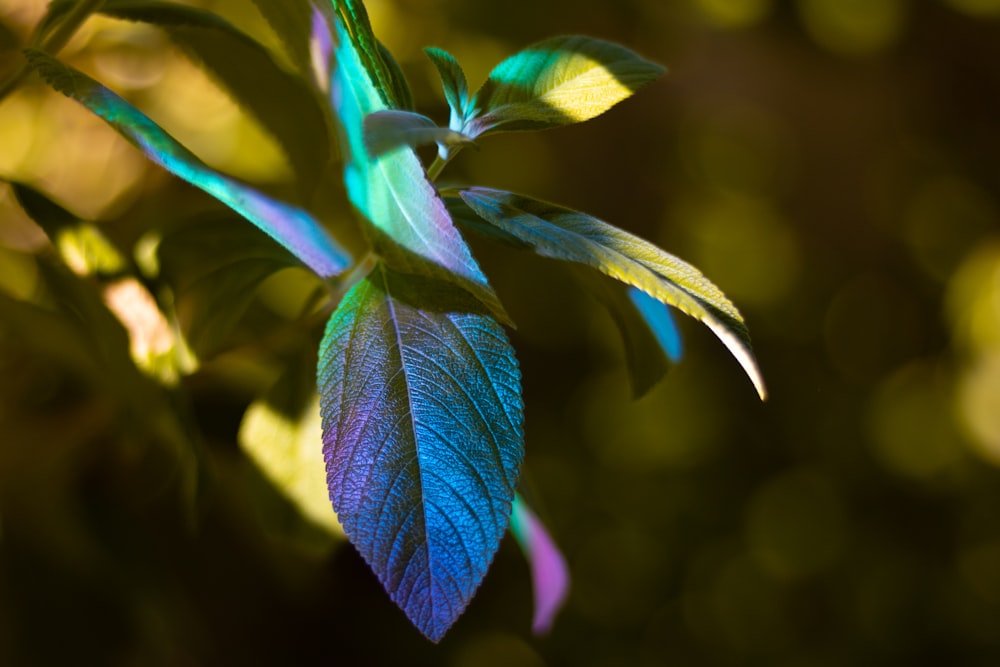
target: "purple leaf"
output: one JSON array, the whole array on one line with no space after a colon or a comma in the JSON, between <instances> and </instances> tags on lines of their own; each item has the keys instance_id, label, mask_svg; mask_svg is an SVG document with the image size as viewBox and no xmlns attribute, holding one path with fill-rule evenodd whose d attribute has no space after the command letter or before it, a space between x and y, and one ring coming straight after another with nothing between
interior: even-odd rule
<instances>
[{"instance_id":1,"label":"purple leaf","mask_svg":"<svg viewBox=\"0 0 1000 667\"><path fill-rule=\"evenodd\" d=\"M517 540L530 564L534 596L535 609L533 623L533 632L538 635L548 633L558 612L564 603L569 587L568 567L561 553L541 522L519 495L514 500L511 522L511 531Z\"/></svg>"}]
</instances>

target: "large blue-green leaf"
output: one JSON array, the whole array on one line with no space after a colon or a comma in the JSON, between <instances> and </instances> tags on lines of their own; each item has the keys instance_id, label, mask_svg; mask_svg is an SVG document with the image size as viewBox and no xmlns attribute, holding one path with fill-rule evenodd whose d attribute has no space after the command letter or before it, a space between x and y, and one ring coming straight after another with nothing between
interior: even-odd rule
<instances>
[{"instance_id":1,"label":"large blue-green leaf","mask_svg":"<svg viewBox=\"0 0 1000 667\"><path fill-rule=\"evenodd\" d=\"M147 117L119 96L85 75L40 51L28 50L26 54L30 62L55 89L82 104L101 117L152 160L177 176L212 195L258 226L324 279L341 273L350 263L349 256L311 215L305 211L269 197L210 168Z\"/></svg>"},{"instance_id":2,"label":"large blue-green leaf","mask_svg":"<svg viewBox=\"0 0 1000 667\"><path fill-rule=\"evenodd\" d=\"M455 282L479 298L498 317L506 319L499 301L455 226L442 200L427 178L422 165L411 148L403 147L375 158L370 155L365 144L364 120L369 114L399 108L393 94L393 76L372 33L362 4L351 0L339 0L333 3L336 13L333 28L334 59L331 83L332 104L338 121L348 196L369 230L376 250L395 269Z\"/></svg>"},{"instance_id":3,"label":"large blue-green leaf","mask_svg":"<svg viewBox=\"0 0 1000 667\"><path fill-rule=\"evenodd\" d=\"M510 57L494 68L486 82L467 105L463 127L451 127L474 138L496 131L529 130L544 129L588 120L603 113L661 75L666 70L661 66L648 61L620 45L584 36L562 36L541 41Z\"/></svg>"},{"instance_id":4,"label":"large blue-green leaf","mask_svg":"<svg viewBox=\"0 0 1000 667\"><path fill-rule=\"evenodd\" d=\"M531 246L540 255L590 266L615 279L640 289L655 298L703 322L727 347L744 369L762 398L766 395L763 379L749 344L749 335L741 315L727 297L696 268L642 239L585 214L520 195L484 188L469 188L459 193L467 205L483 219Z\"/></svg>"},{"instance_id":5,"label":"large blue-green leaf","mask_svg":"<svg viewBox=\"0 0 1000 667\"><path fill-rule=\"evenodd\" d=\"M331 500L346 533L392 597L424 635L437 642L465 608L485 574L508 523L523 450L523 422L519 372L513 351L501 327L486 314L481 304L450 282L396 273L381 264L347 294L329 322L321 347L318 373L325 453Z\"/></svg>"}]
</instances>

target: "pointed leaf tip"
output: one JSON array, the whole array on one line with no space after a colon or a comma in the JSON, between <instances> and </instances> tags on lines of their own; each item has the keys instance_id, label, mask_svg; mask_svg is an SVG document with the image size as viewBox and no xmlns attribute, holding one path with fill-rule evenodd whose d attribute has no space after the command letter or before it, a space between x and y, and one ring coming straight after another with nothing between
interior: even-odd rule
<instances>
[{"instance_id":1,"label":"pointed leaf tip","mask_svg":"<svg viewBox=\"0 0 1000 667\"><path fill-rule=\"evenodd\" d=\"M537 635L547 634L551 627L568 594L570 580L568 568L563 556L542 523L518 494L514 501L511 522L511 530L530 564L535 607L532 630Z\"/></svg>"},{"instance_id":2,"label":"pointed leaf tip","mask_svg":"<svg viewBox=\"0 0 1000 667\"><path fill-rule=\"evenodd\" d=\"M485 221L528 244L540 255L589 266L628 285L638 288L657 300L670 305L704 323L730 351L747 374L762 400L767 396L763 378L749 344L749 336L741 314L724 294L696 268L642 239L585 214L521 195L477 187L462 190L459 195L471 209Z\"/></svg>"},{"instance_id":3,"label":"pointed leaf tip","mask_svg":"<svg viewBox=\"0 0 1000 667\"><path fill-rule=\"evenodd\" d=\"M331 318L321 345L318 373L328 487L333 505L346 533L396 603L428 638L437 642L463 612L486 573L508 523L523 451L523 422L519 372L514 353L501 327L479 311L480 305L464 291L446 282L398 274L381 265L349 292Z\"/></svg>"}]
</instances>

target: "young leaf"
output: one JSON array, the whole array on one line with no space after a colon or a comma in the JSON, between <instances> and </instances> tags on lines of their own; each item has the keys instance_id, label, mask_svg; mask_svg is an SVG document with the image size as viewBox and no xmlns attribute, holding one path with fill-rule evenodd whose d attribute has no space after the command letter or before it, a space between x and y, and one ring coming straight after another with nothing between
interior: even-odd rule
<instances>
[{"instance_id":1,"label":"young leaf","mask_svg":"<svg viewBox=\"0 0 1000 667\"><path fill-rule=\"evenodd\" d=\"M375 159L370 157L364 141L363 121L370 114L395 108L390 97L391 76L381 57L362 5L351 0L335 4L338 12L334 26L335 62L331 84L331 94L341 133L340 147L344 155L344 176L349 198L364 221L378 253L396 270L453 281L476 296L502 321L508 320L500 302L453 223L442 200L428 179L413 149L398 150Z\"/></svg>"},{"instance_id":2,"label":"young leaf","mask_svg":"<svg viewBox=\"0 0 1000 667\"><path fill-rule=\"evenodd\" d=\"M146 22L162 27L174 42L223 86L243 109L254 116L277 141L287 156L296 174L296 184L304 201L309 201L320 181L324 167L329 160L330 142L327 125L317 98L302 81L282 69L264 47L215 14L191 7L153 0L109 0L102 9L103 13L125 20Z\"/></svg>"},{"instance_id":3,"label":"young leaf","mask_svg":"<svg viewBox=\"0 0 1000 667\"><path fill-rule=\"evenodd\" d=\"M372 113L365 117L363 124L364 140L370 158L375 159L400 147L414 147L436 143L440 145L439 152L446 155L450 146L472 143L470 139L461 133L437 126L430 118L413 112L394 110L385 110Z\"/></svg>"},{"instance_id":4,"label":"young leaf","mask_svg":"<svg viewBox=\"0 0 1000 667\"><path fill-rule=\"evenodd\" d=\"M679 361L682 355L682 340L675 321L668 306L640 289L630 286L627 290L629 299L643 319L670 360L675 363Z\"/></svg>"},{"instance_id":5,"label":"young leaf","mask_svg":"<svg viewBox=\"0 0 1000 667\"><path fill-rule=\"evenodd\" d=\"M449 126L453 130L460 132L463 127L469 104L469 90L467 80L463 70L455 58L450 54L439 48L430 47L425 48L425 52L437 69L441 79L444 93L451 112Z\"/></svg>"},{"instance_id":6,"label":"young leaf","mask_svg":"<svg viewBox=\"0 0 1000 667\"><path fill-rule=\"evenodd\" d=\"M616 44L583 36L564 36L544 40L507 59L494 68L486 82L471 100L462 131L474 138L493 132L544 129L588 120L603 113L661 75L666 70L661 66L643 59L633 52Z\"/></svg>"},{"instance_id":7,"label":"young leaf","mask_svg":"<svg viewBox=\"0 0 1000 667\"><path fill-rule=\"evenodd\" d=\"M529 562L531 570L535 609L532 631L537 635L546 634L550 629L558 612L564 603L569 587L569 573L565 560L555 543L541 522L518 494L514 500L510 528Z\"/></svg>"},{"instance_id":8,"label":"young leaf","mask_svg":"<svg viewBox=\"0 0 1000 667\"><path fill-rule=\"evenodd\" d=\"M350 263L349 255L339 246L314 218L305 211L271 198L208 167L147 117L116 94L80 72L37 50L26 50L28 60L53 88L82 104L105 120L116 130L140 149L147 157L175 175L207 192L254 223L320 276L326 278L342 272Z\"/></svg>"},{"instance_id":9,"label":"young leaf","mask_svg":"<svg viewBox=\"0 0 1000 667\"><path fill-rule=\"evenodd\" d=\"M437 642L465 608L485 574L509 520L523 449L523 422L519 372L513 351L501 327L484 313L481 305L452 283L396 273L381 264L346 295L329 322L321 345L318 375L330 497L345 531L396 603L428 638Z\"/></svg>"},{"instance_id":10,"label":"young leaf","mask_svg":"<svg viewBox=\"0 0 1000 667\"><path fill-rule=\"evenodd\" d=\"M720 290L695 268L646 241L585 214L515 194L483 188L471 188L460 192L463 200L483 219L532 246L539 255L588 265L622 282L640 289L655 298L703 322L727 347L744 369L762 398L766 395L763 380L749 344L749 336L741 315Z\"/></svg>"}]
</instances>

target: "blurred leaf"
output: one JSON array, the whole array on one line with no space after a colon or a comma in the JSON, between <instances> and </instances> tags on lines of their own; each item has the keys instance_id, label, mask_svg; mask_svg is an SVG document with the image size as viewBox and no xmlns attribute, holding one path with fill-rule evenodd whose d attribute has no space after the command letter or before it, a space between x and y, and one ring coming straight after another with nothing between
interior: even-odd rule
<instances>
[{"instance_id":1,"label":"blurred leaf","mask_svg":"<svg viewBox=\"0 0 1000 667\"><path fill-rule=\"evenodd\" d=\"M203 67L228 91L244 110L256 117L280 144L288 157L296 175L296 182L304 202L310 201L330 158L331 145L327 127L318 99L304 82L310 80L291 75L279 66L264 47L215 14L187 6L152 0L109 0L101 12L124 20L153 23L165 29L175 43ZM308 49L308 31L304 43Z\"/></svg>"},{"instance_id":2,"label":"blurred leaf","mask_svg":"<svg viewBox=\"0 0 1000 667\"><path fill-rule=\"evenodd\" d=\"M122 324L108 308L93 284L72 274L63 267L40 257L39 266L52 302L51 307L15 300L0 292L0 317L7 330L40 355L57 361L118 401L125 409L130 427L143 431L168 447L177 459L187 502L193 503L197 479L197 443L180 420L164 389L139 370L130 354L129 336Z\"/></svg>"},{"instance_id":3,"label":"blurred leaf","mask_svg":"<svg viewBox=\"0 0 1000 667\"><path fill-rule=\"evenodd\" d=\"M452 55L439 48L430 47L423 49L437 69L441 79L444 93L451 112L450 117L449 128L461 132L468 109L469 101L469 88L465 74L458 62Z\"/></svg>"},{"instance_id":4,"label":"blurred leaf","mask_svg":"<svg viewBox=\"0 0 1000 667\"><path fill-rule=\"evenodd\" d=\"M335 68L332 75L331 95L342 135L340 145L344 155L344 178L350 200L367 225L377 253L396 270L455 282L481 300L501 321L508 321L500 302L453 223L442 200L428 179L413 149L398 150L376 159L371 158L365 145L363 123L368 114L397 108L390 97L391 76L381 57L362 5L348 0L337 4Z\"/></svg>"},{"instance_id":5,"label":"blurred leaf","mask_svg":"<svg viewBox=\"0 0 1000 667\"><path fill-rule=\"evenodd\" d=\"M313 4L308 0L284 0L277 2L270 0L254 0L255 5L279 38L303 78L311 78L313 64L310 40L313 28L314 13Z\"/></svg>"},{"instance_id":6,"label":"blurred leaf","mask_svg":"<svg viewBox=\"0 0 1000 667\"><path fill-rule=\"evenodd\" d=\"M79 221L79 217L53 201L46 195L34 188L23 183L8 181L18 202L24 210L46 233L51 238L55 238L62 229L74 225Z\"/></svg>"},{"instance_id":7,"label":"blurred leaf","mask_svg":"<svg viewBox=\"0 0 1000 667\"><path fill-rule=\"evenodd\" d=\"M414 147L438 143L442 152L447 152L447 147L472 143L471 139L458 132L439 127L430 118L413 112L394 110L382 110L370 114L364 118L363 129L366 148L371 158L375 159L400 147Z\"/></svg>"},{"instance_id":8,"label":"blurred leaf","mask_svg":"<svg viewBox=\"0 0 1000 667\"><path fill-rule=\"evenodd\" d=\"M26 50L30 62L55 89L76 100L101 117L126 138L136 145L147 157L182 179L204 190L254 223L323 278L330 277L343 271L351 263L348 256L317 221L306 211L273 199L208 167L147 117L114 93L83 74L36 50Z\"/></svg>"},{"instance_id":9,"label":"blurred leaf","mask_svg":"<svg viewBox=\"0 0 1000 667\"><path fill-rule=\"evenodd\" d=\"M507 59L494 68L485 84L473 97L462 131L474 138L493 132L544 129L588 120L603 113L664 73L664 67L645 60L626 48L612 43L584 36L564 36L544 40Z\"/></svg>"},{"instance_id":10,"label":"blurred leaf","mask_svg":"<svg viewBox=\"0 0 1000 667\"><path fill-rule=\"evenodd\" d=\"M203 359L219 351L229 340L233 331L254 297L257 287L272 274L282 269L297 265L290 256L257 230L247 225L240 219L228 215L194 220L166 233L159 243L157 253L163 279L172 287L175 297L175 306L189 345L199 358Z\"/></svg>"},{"instance_id":11,"label":"blurred leaf","mask_svg":"<svg viewBox=\"0 0 1000 667\"><path fill-rule=\"evenodd\" d=\"M679 360L679 336L675 348L669 340L662 340L633 300L633 293L646 294L633 287L616 282L608 281L589 268L582 267L574 273L588 291L607 308L622 337L633 397L642 397L665 376L672 364ZM668 307L651 297L646 298L660 307L669 319Z\"/></svg>"},{"instance_id":12,"label":"blurred leaf","mask_svg":"<svg viewBox=\"0 0 1000 667\"><path fill-rule=\"evenodd\" d=\"M569 587L569 572L565 559L541 522L520 495L516 495L513 504L510 528L529 562L531 571L535 608L532 631L537 635L547 634L567 596Z\"/></svg>"},{"instance_id":13,"label":"blurred leaf","mask_svg":"<svg viewBox=\"0 0 1000 667\"><path fill-rule=\"evenodd\" d=\"M501 327L483 313L480 304L450 283L396 274L382 264L346 295L329 323L320 349L319 384L330 497L346 532L393 599L427 637L437 642L462 613L484 576L508 524L523 450L523 422L519 372L513 351Z\"/></svg>"},{"instance_id":14,"label":"blurred leaf","mask_svg":"<svg viewBox=\"0 0 1000 667\"><path fill-rule=\"evenodd\" d=\"M766 395L763 380L749 344L749 337L741 315L721 291L695 268L650 243L590 216L531 198L486 188L470 188L461 192L462 199L482 218L533 246L538 255L584 264L620 281L635 287L701 321L722 341L742 366L762 398Z\"/></svg>"},{"instance_id":15,"label":"blurred leaf","mask_svg":"<svg viewBox=\"0 0 1000 667\"><path fill-rule=\"evenodd\" d=\"M239 443L243 450L265 475L299 511L303 517L320 528L328 537L343 533L331 507L327 488L322 448L322 432L318 397L315 390L315 356L311 354L299 354L299 359L290 362L286 371L266 396L253 402L246 411L239 432Z\"/></svg>"}]
</instances>

